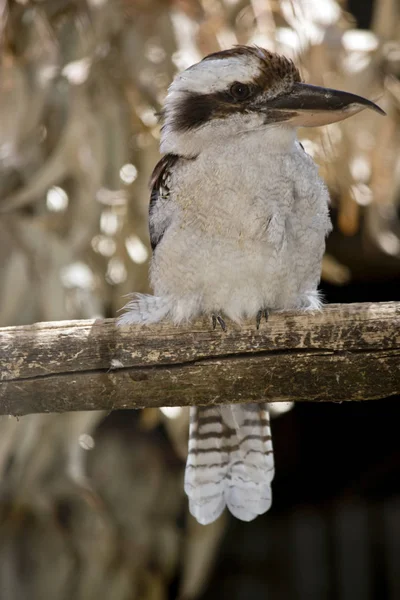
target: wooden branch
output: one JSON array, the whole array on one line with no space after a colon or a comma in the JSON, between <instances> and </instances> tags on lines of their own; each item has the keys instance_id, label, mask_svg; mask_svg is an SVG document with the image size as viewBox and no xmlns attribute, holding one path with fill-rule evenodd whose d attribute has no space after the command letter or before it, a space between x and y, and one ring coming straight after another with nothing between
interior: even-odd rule
<instances>
[{"instance_id":1,"label":"wooden branch","mask_svg":"<svg viewBox=\"0 0 400 600\"><path fill-rule=\"evenodd\" d=\"M177 327L164 323L146 327L117 328L114 320L79 321L48 323L0 329L0 414L22 415L31 413L204 404L215 404L257 401L301 400L338 401L382 398L400 393L400 303L329 305L321 313L293 312L274 314L257 331L254 323L246 323L240 327L229 322L227 334L211 328L211 320L205 318L187 326Z\"/></svg>"}]
</instances>

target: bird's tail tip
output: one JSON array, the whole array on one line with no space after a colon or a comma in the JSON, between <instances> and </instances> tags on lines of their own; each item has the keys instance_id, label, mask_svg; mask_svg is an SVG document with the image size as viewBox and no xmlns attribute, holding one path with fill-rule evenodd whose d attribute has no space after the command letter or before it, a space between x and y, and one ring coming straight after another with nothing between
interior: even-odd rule
<instances>
[{"instance_id":1,"label":"bird's tail tip","mask_svg":"<svg viewBox=\"0 0 400 600\"><path fill-rule=\"evenodd\" d=\"M269 510L272 500L271 482L274 474L274 466L268 410L265 404L252 404L217 407L192 407L191 414L189 449L185 475L185 491L189 498L189 510L200 524L208 524L216 520L222 513L225 507L237 518L244 521L250 521Z\"/></svg>"}]
</instances>

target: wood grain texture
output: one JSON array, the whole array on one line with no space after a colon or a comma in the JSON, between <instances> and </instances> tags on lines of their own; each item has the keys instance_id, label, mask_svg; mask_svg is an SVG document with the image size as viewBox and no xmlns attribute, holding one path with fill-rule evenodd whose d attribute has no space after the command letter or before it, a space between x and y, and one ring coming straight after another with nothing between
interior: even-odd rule
<instances>
[{"instance_id":1,"label":"wood grain texture","mask_svg":"<svg viewBox=\"0 0 400 600\"><path fill-rule=\"evenodd\" d=\"M165 323L145 327L117 327L114 320L66 321L0 329L0 414L19 415L42 412L61 412L72 410L112 409L201 404L290 400L338 401L382 398L400 393L400 303L329 305L321 313L301 312L274 313L258 332L254 323L247 322L240 326L228 322L228 332L212 331L211 320L205 318L179 328Z\"/></svg>"}]
</instances>

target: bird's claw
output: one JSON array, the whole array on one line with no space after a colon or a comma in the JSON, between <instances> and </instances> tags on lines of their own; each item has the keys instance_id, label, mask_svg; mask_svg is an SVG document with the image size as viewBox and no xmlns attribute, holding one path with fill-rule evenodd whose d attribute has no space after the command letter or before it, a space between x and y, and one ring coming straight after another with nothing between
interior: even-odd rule
<instances>
[{"instance_id":1,"label":"bird's claw","mask_svg":"<svg viewBox=\"0 0 400 600\"><path fill-rule=\"evenodd\" d=\"M214 315L213 313L212 318L212 322L213 330L217 329L216 328L217 322L218 322L221 328L225 333L227 329L226 324L223 318L219 315Z\"/></svg>"},{"instance_id":2,"label":"bird's claw","mask_svg":"<svg viewBox=\"0 0 400 600\"><path fill-rule=\"evenodd\" d=\"M259 329L262 317L264 317L266 322L267 322L269 317L269 313L268 309L262 309L258 311L256 318L256 324L257 330Z\"/></svg>"}]
</instances>

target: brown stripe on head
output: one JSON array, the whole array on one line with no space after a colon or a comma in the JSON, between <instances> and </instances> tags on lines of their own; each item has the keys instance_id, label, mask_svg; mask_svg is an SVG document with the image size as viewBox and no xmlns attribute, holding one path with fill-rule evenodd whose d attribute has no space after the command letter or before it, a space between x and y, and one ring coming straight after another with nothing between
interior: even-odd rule
<instances>
[{"instance_id":1,"label":"brown stripe on head","mask_svg":"<svg viewBox=\"0 0 400 600\"><path fill-rule=\"evenodd\" d=\"M226 118L233 114L249 112L249 102L236 103L227 92L218 92L207 94L202 94L191 92L187 92L176 109L172 118L172 122L175 130L183 132L195 129L205 124L213 119L221 119Z\"/></svg>"}]
</instances>

